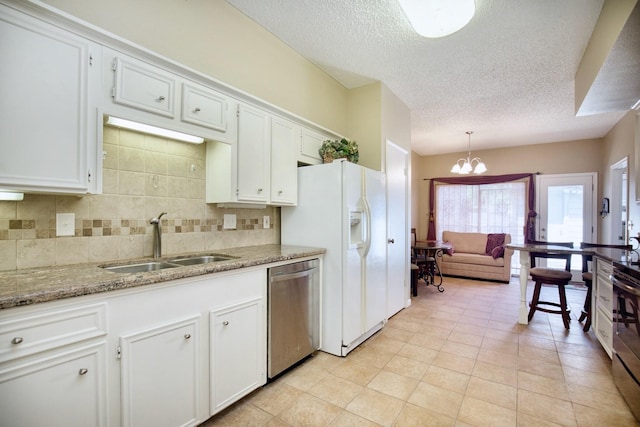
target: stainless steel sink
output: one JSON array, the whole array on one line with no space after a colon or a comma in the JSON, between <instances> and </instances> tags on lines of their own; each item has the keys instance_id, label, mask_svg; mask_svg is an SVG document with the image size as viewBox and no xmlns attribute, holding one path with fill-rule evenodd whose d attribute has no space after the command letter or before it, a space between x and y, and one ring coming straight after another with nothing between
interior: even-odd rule
<instances>
[{"instance_id":1,"label":"stainless steel sink","mask_svg":"<svg viewBox=\"0 0 640 427\"><path fill-rule=\"evenodd\" d=\"M204 256L199 256L180 258L173 259L167 262L177 264L184 266L203 264L214 262L218 262L233 259L233 257L226 256L220 255L202 255Z\"/></svg>"},{"instance_id":2,"label":"stainless steel sink","mask_svg":"<svg viewBox=\"0 0 640 427\"><path fill-rule=\"evenodd\" d=\"M164 262L154 262L149 262L134 264L125 265L109 266L103 266L102 268L109 271L120 273L134 273L156 271L169 268L173 268L180 267L180 265Z\"/></svg>"},{"instance_id":3,"label":"stainless steel sink","mask_svg":"<svg viewBox=\"0 0 640 427\"><path fill-rule=\"evenodd\" d=\"M141 263L121 265L105 266L100 267L106 270L118 273L136 273L156 271L171 268L204 264L229 260L236 258L234 257L221 255L213 255L186 256L165 261L152 261Z\"/></svg>"}]
</instances>

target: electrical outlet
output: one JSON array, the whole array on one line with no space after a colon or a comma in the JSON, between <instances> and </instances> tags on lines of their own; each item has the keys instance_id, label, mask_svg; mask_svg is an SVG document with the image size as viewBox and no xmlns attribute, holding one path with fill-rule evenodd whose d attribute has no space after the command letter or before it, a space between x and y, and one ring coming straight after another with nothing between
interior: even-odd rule
<instances>
[{"instance_id":1,"label":"electrical outlet","mask_svg":"<svg viewBox=\"0 0 640 427\"><path fill-rule=\"evenodd\" d=\"M270 216L266 215L264 216L263 217L263 228L266 229L270 228Z\"/></svg>"},{"instance_id":2,"label":"electrical outlet","mask_svg":"<svg viewBox=\"0 0 640 427\"><path fill-rule=\"evenodd\" d=\"M234 214L224 214L223 221L223 229L236 229L236 215Z\"/></svg>"},{"instance_id":3,"label":"electrical outlet","mask_svg":"<svg viewBox=\"0 0 640 427\"><path fill-rule=\"evenodd\" d=\"M75 236L75 213L61 213L56 215L56 236Z\"/></svg>"}]
</instances>

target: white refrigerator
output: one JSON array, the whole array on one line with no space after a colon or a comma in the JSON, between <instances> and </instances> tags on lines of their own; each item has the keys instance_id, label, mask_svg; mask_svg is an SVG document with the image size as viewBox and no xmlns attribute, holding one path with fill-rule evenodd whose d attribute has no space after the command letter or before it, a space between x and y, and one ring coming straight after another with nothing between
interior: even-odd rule
<instances>
[{"instance_id":1,"label":"white refrigerator","mask_svg":"<svg viewBox=\"0 0 640 427\"><path fill-rule=\"evenodd\" d=\"M298 168L298 206L281 208L281 244L321 247L326 248L322 271L322 289L321 350L339 356L344 356L381 328L387 320L386 245L386 222L385 179L382 173L342 160L337 160L331 163Z\"/></svg>"}]
</instances>

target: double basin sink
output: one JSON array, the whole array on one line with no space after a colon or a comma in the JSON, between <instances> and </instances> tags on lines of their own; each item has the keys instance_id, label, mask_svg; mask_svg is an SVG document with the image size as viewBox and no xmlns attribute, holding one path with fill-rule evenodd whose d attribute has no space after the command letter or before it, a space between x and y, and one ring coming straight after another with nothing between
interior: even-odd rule
<instances>
[{"instance_id":1,"label":"double basin sink","mask_svg":"<svg viewBox=\"0 0 640 427\"><path fill-rule=\"evenodd\" d=\"M136 273L156 271L171 268L204 264L215 262L219 262L234 259L234 257L223 255L199 255L201 256L180 257L166 261L150 261L141 263L120 265L104 266L100 267L108 271L119 273Z\"/></svg>"}]
</instances>

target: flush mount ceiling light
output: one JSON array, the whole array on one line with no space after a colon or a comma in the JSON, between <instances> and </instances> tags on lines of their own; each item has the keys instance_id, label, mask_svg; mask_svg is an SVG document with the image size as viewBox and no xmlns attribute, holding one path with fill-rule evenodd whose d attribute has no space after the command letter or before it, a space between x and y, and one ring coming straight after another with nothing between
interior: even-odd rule
<instances>
[{"instance_id":1,"label":"flush mount ceiling light","mask_svg":"<svg viewBox=\"0 0 640 427\"><path fill-rule=\"evenodd\" d=\"M466 133L469 139L468 146L468 156L466 159L462 158L457 161L454 165L451 170L452 173L456 173L462 175L469 174L473 169L473 173L478 174L484 173L488 170L485 165L478 156L472 159L471 160L470 140L472 131L467 131ZM476 164L475 169L473 166L474 161Z\"/></svg>"},{"instance_id":2,"label":"flush mount ceiling light","mask_svg":"<svg viewBox=\"0 0 640 427\"><path fill-rule=\"evenodd\" d=\"M415 31L422 36L430 38L437 38L446 36L456 32L468 24L474 15L475 11L475 0L397 0Z\"/></svg>"},{"instance_id":3,"label":"flush mount ceiling light","mask_svg":"<svg viewBox=\"0 0 640 427\"><path fill-rule=\"evenodd\" d=\"M204 142L203 138L187 134L166 129L140 123L111 116L108 116L106 123L108 125L132 130L164 137L185 142L199 144Z\"/></svg>"}]
</instances>

